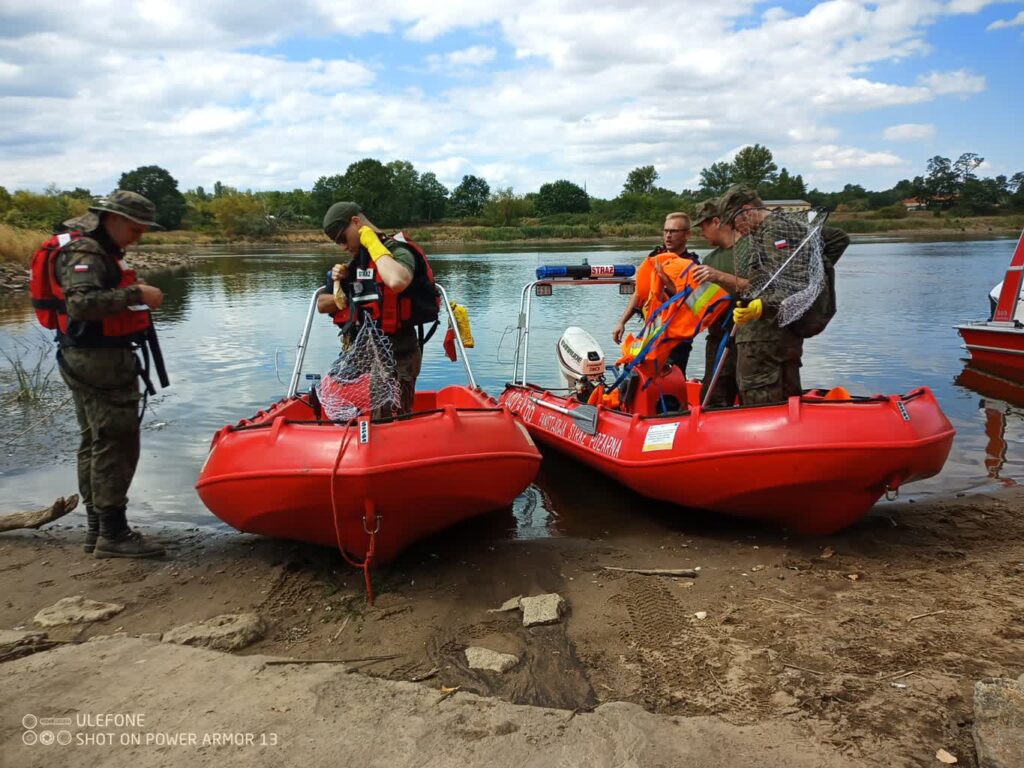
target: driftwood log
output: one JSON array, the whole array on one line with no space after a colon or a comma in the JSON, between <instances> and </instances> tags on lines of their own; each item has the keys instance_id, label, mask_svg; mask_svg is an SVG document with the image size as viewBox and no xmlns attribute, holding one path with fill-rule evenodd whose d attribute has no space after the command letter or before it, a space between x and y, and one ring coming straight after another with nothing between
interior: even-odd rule
<instances>
[{"instance_id":1,"label":"driftwood log","mask_svg":"<svg viewBox=\"0 0 1024 768\"><path fill-rule=\"evenodd\" d=\"M0 532L4 532L22 529L37 529L69 513L77 507L79 499L79 495L75 494L67 498L58 498L50 507L33 512L17 513L0 517Z\"/></svg>"}]
</instances>

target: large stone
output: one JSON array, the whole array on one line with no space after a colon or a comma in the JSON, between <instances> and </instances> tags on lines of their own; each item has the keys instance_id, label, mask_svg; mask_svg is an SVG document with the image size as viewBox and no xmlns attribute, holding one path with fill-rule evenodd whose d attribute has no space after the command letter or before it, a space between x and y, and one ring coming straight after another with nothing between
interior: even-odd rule
<instances>
[{"instance_id":1,"label":"large stone","mask_svg":"<svg viewBox=\"0 0 1024 768\"><path fill-rule=\"evenodd\" d=\"M64 646L0 666L0 740L5 768L248 768L255 765L342 765L408 768L455 766L462 768L540 768L650 766L793 768L869 768L878 762L843 753L808 736L799 725L786 719L767 719L741 727L717 717L659 716L628 702L609 702L588 713L518 705L461 692L448 695L425 685L363 677L335 664L265 666L268 657L218 653L188 647L125 638ZM144 713L144 728L100 728L114 733L116 748L30 744L24 740L24 715L74 717L74 713ZM182 733L196 733L197 746L164 746L146 741L146 735ZM203 746L205 737L254 734L253 741ZM141 733L144 741L120 743L121 734Z\"/></svg>"},{"instance_id":2,"label":"large stone","mask_svg":"<svg viewBox=\"0 0 1024 768\"><path fill-rule=\"evenodd\" d=\"M119 604L99 602L78 595L61 599L53 605L39 611L34 618L34 623L44 627L54 627L68 624L93 622L105 620L124 610L124 606Z\"/></svg>"},{"instance_id":3,"label":"large stone","mask_svg":"<svg viewBox=\"0 0 1024 768\"><path fill-rule=\"evenodd\" d=\"M520 602L523 613L523 626L527 627L555 623L559 621L565 606L565 602L561 596L554 593L528 597L523 597Z\"/></svg>"},{"instance_id":4,"label":"large stone","mask_svg":"<svg viewBox=\"0 0 1024 768\"><path fill-rule=\"evenodd\" d=\"M501 653L481 647L472 646L465 649L465 655L470 669L484 669L500 673L504 673L518 664L520 658L511 654Z\"/></svg>"},{"instance_id":5,"label":"large stone","mask_svg":"<svg viewBox=\"0 0 1024 768\"><path fill-rule=\"evenodd\" d=\"M987 679L975 683L974 704L974 737L978 758L979 768L1019 768L1024 765L1024 675L1020 680L1000 679Z\"/></svg>"},{"instance_id":6,"label":"large stone","mask_svg":"<svg viewBox=\"0 0 1024 768\"><path fill-rule=\"evenodd\" d=\"M189 623L170 630L163 634L162 641L166 642L224 651L234 651L245 647L263 638L266 632L266 624L257 614L220 615L207 620Z\"/></svg>"}]
</instances>

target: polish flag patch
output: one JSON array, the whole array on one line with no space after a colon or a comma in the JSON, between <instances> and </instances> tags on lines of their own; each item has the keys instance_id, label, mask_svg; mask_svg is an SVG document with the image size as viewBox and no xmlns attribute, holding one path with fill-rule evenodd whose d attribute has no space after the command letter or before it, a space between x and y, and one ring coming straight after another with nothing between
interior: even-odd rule
<instances>
[{"instance_id":1,"label":"polish flag patch","mask_svg":"<svg viewBox=\"0 0 1024 768\"><path fill-rule=\"evenodd\" d=\"M774 247L779 250L786 249L788 248L788 241L785 239L781 239L774 242Z\"/></svg>"},{"instance_id":2,"label":"polish flag patch","mask_svg":"<svg viewBox=\"0 0 1024 768\"><path fill-rule=\"evenodd\" d=\"M74 272L78 273L85 272L89 271L90 269L89 265L85 264L78 264L74 266Z\"/></svg>"}]
</instances>

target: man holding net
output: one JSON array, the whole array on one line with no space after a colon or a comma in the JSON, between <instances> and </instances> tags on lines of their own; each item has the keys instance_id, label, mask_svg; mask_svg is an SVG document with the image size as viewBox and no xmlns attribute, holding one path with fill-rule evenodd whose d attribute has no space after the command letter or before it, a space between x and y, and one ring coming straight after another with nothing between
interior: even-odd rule
<instances>
[{"instance_id":1,"label":"man holding net","mask_svg":"<svg viewBox=\"0 0 1024 768\"><path fill-rule=\"evenodd\" d=\"M745 256L737 261L737 274L750 282L745 295L752 300L733 311L736 324L737 381L742 405L784 402L788 397L802 394L800 371L804 337L820 331L807 332L805 319L811 314L823 291L833 290L826 277L825 262L835 263L849 244L849 237L839 229L815 225L812 220L766 209L757 192L747 186L735 186L722 197L720 207L724 221L749 240Z\"/></svg>"},{"instance_id":2,"label":"man holding net","mask_svg":"<svg viewBox=\"0 0 1024 768\"><path fill-rule=\"evenodd\" d=\"M332 291L318 297L318 312L333 315L346 343L346 349L331 372L332 384L343 383L337 397L354 404L352 412L372 410L377 417L412 411L416 382L422 359L421 345L408 306L413 293L434 290L413 279L421 273L411 248L383 235L354 202L337 202L328 209L323 224L324 233L353 256L348 264L336 264L331 271Z\"/></svg>"}]
</instances>

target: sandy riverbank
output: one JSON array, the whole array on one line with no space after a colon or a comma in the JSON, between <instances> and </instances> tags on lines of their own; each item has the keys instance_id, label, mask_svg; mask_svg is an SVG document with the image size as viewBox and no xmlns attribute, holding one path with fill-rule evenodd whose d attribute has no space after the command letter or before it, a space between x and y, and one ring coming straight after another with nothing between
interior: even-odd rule
<instances>
[{"instance_id":1,"label":"sandy riverbank","mask_svg":"<svg viewBox=\"0 0 1024 768\"><path fill-rule=\"evenodd\" d=\"M243 652L311 659L398 654L362 672L392 680L409 680L437 670L422 686L451 686L513 702L584 711L606 702L627 701L670 716L709 716L739 727L781 723L854 764L905 766L928 764L941 746L972 766L972 683L985 676L1016 677L1024 671L1020 650L1024 624L1024 490L1010 489L937 501L879 506L875 514L842 535L810 540L714 517L686 522L638 512L634 524L576 539L510 540L488 535L484 520L423 543L374 577L380 598L367 608L359 576L328 549L201 530L167 533L172 553L161 561L96 560L81 552L80 511L45 532L0 535L0 627L30 626L36 610L75 594L127 604L127 610L108 622L49 632L52 638L80 641L99 634L163 632L182 623L226 613L255 610L272 625L268 637ZM524 630L516 613L487 613L511 596L559 592L570 609L560 625ZM469 670L462 652L470 644L520 655L520 665L504 675ZM603 570L602 565L653 568L701 567L695 580L633 575Z\"/></svg>"}]
</instances>

